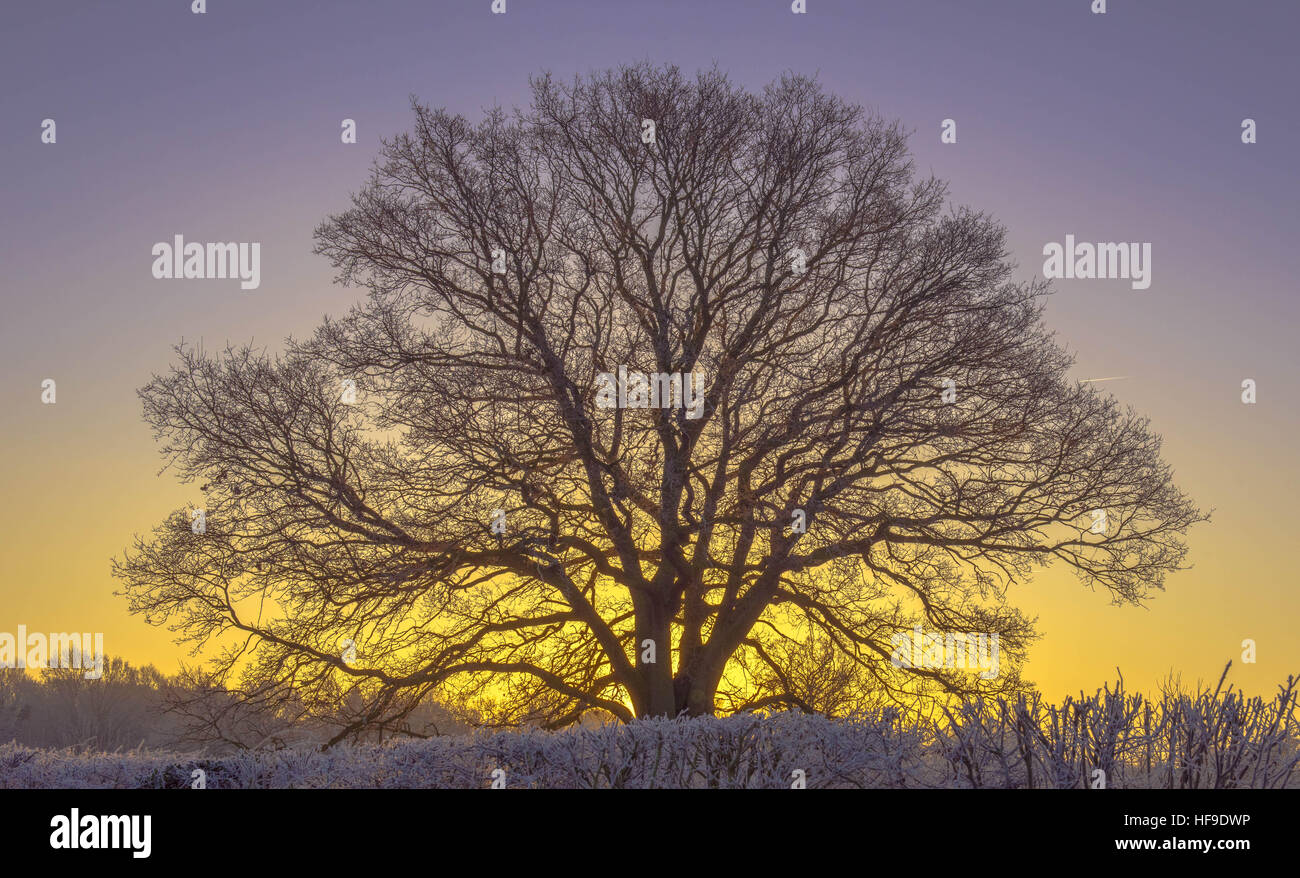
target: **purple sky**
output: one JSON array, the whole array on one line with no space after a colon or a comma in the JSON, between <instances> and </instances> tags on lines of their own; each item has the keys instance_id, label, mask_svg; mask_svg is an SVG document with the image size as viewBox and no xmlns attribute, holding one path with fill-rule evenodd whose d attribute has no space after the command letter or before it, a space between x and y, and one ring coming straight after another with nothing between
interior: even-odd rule
<instances>
[{"instance_id":1,"label":"purple sky","mask_svg":"<svg viewBox=\"0 0 1300 878\"><path fill-rule=\"evenodd\" d=\"M1151 242L1154 283L1141 292L1122 281L1058 281L1048 320L1079 359L1078 377L1131 376L1106 388L1151 417L1185 490L1217 517L1192 539L1194 572L1175 578L1150 610L1119 611L1060 576L1019 602L1041 615L1046 639L1029 672L1055 689L1097 684L1118 663L1148 684L1171 667L1213 675L1244 637L1273 638L1255 689L1300 669L1300 642L1281 621L1300 611L1291 563L1296 485L1297 299L1294 278L1300 176L1296 172L1299 3L1109 0L1105 16L1090 13L1091 0L912 0L886 3L807 0L808 14L792 15L788 0L640 3L509 0L506 15L490 15L490 2L209 2L207 15L193 15L188 1L10 3L0 27L0 235L4 312L0 327L5 456L1 465L0 629L107 630L110 650L169 665L179 654L112 596L107 561L191 494L156 474L159 464L134 391L170 362L170 346L180 340L280 342L362 296L334 285L328 264L311 254L313 228L359 187L383 137L409 127L408 96L476 118L486 106L526 102L528 75L548 69L563 77L637 60L721 69L752 89L788 70L818 75L827 88L911 127L918 168L950 180L952 200L988 211L1005 223L1024 279L1041 272L1043 243L1062 240ZM154 281L150 247L177 234L196 241L259 241L261 289L243 293L236 282ZM58 405L39 405L40 380L58 380ZM1259 405L1240 404L1240 381L1259 380ZM339 143L343 118L358 121L358 144ZM943 118L957 120L958 143L939 143ZM1256 119L1259 143L1241 144L1240 122ZM57 121L57 144L40 143L43 118Z\"/></svg>"}]
</instances>

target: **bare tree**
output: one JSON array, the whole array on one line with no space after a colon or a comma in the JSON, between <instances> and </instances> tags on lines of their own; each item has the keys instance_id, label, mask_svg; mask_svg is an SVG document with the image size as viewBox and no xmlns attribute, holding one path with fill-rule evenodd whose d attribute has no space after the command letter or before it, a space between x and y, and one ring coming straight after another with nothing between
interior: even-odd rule
<instances>
[{"instance_id":1,"label":"bare tree","mask_svg":"<svg viewBox=\"0 0 1300 878\"><path fill-rule=\"evenodd\" d=\"M39 671L39 684L29 679L22 738L36 746L53 747L81 747L104 751L127 750L145 745L155 745L166 740L168 727L162 708L163 695L171 682L153 666L136 667L118 657L104 655L100 677L86 680L84 669L49 667Z\"/></svg>"},{"instance_id":2,"label":"bare tree","mask_svg":"<svg viewBox=\"0 0 1300 878\"><path fill-rule=\"evenodd\" d=\"M183 509L115 564L134 611L171 622L198 645L232 634L214 673L263 696L274 690L324 712L344 688L364 693L366 706L349 729L396 722L431 693L490 708L496 721L566 725L590 710L630 718L804 703L786 665L809 630L858 687L904 702L922 692L1006 693L1023 687L1018 671L1033 625L1005 601L1006 587L1053 561L1125 602L1139 601L1183 563L1185 529L1205 517L1176 489L1146 420L1065 375L1072 361L1040 323L1046 284L1013 282L1003 227L979 212L946 208L943 183L915 175L901 128L827 93L813 80L789 75L752 95L715 70L694 77L644 64L565 83L538 77L529 109L491 112L478 124L415 103L415 129L390 141L351 208L320 225L317 249L339 269L339 282L367 285L369 301L277 355L234 346L215 356L181 345L176 366L141 390L146 415L181 478L204 482L207 532L195 534ZM996 680L949 668L897 668L891 639L916 627L1000 635L1001 669ZM600 395L618 370L699 377L700 405L604 406Z\"/></svg>"}]
</instances>

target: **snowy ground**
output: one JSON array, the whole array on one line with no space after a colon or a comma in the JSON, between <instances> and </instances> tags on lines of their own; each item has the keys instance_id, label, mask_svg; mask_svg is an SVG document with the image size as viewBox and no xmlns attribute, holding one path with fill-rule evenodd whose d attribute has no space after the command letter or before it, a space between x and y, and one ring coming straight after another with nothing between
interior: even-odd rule
<instances>
[{"instance_id":1,"label":"snowy ground","mask_svg":"<svg viewBox=\"0 0 1300 878\"><path fill-rule=\"evenodd\" d=\"M0 788L188 788L201 782L208 788L481 788L578 787L807 788L1094 787L1103 782L1109 788L1171 787L1186 788L1300 786L1294 694L1284 692L1271 702L1235 696L1166 696L1161 702L1104 691L1092 697L1053 707L1036 702L970 702L948 714L940 727L900 721L893 712L839 720L793 713L654 721L552 732L487 732L373 746L251 752L216 758L171 752L95 753L34 749L12 744L0 746Z\"/></svg>"}]
</instances>

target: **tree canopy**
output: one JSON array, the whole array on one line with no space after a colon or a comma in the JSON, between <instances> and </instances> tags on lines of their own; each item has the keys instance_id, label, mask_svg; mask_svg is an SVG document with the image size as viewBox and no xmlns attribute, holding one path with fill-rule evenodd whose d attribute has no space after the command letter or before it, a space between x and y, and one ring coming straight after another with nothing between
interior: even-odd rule
<instances>
[{"instance_id":1,"label":"tree canopy","mask_svg":"<svg viewBox=\"0 0 1300 878\"><path fill-rule=\"evenodd\" d=\"M752 94L716 70L695 74L641 64L565 81L535 78L529 108L489 111L478 123L413 102L414 129L385 142L369 181L315 236L344 283L367 287L367 301L275 353L233 345L214 355L182 344L175 365L141 390L145 414L180 477L203 483L206 529L198 534L182 509L115 563L133 608L200 644L236 634L214 665L256 698L336 699L345 689L365 694L355 724L396 723L424 698L445 692L491 704L496 721L566 725L592 710L620 718L724 712L767 706L842 710L869 698L905 701L921 692L1004 693L1023 687L1018 667L1034 634L1031 621L1006 601L1007 588L1053 562L1125 602L1140 601L1184 562L1186 528L1204 517L1175 486L1148 421L1067 374L1072 360L1042 323L1046 282L1016 281L1002 226L983 213L948 206L943 182L916 174L903 128L791 74ZM899 668L891 659L894 636L924 630L998 634L1002 659L995 679L948 668ZM599 405L598 391L618 372L697 377L700 408Z\"/></svg>"}]
</instances>

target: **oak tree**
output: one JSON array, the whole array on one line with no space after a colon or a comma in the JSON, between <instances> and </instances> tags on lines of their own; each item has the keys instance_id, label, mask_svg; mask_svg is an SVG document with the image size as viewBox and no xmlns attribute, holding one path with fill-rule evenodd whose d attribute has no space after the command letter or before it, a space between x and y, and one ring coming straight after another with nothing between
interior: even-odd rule
<instances>
[{"instance_id":1,"label":"oak tree","mask_svg":"<svg viewBox=\"0 0 1300 878\"><path fill-rule=\"evenodd\" d=\"M490 111L478 122L414 103L414 130L391 139L352 204L317 229L318 250L338 268L340 282L367 287L365 302L276 353L233 345L214 355L182 344L176 364L141 390L145 413L177 473L202 485L207 527L196 534L182 509L115 564L133 609L214 650L213 672L245 697L326 707L348 693L365 695L340 737L371 725L394 726L430 696L476 702L492 721L565 725L592 711L621 719L787 706L844 711L867 699L906 700L924 692L1002 693L1024 686L1018 667L1035 632L1006 590L1053 562L1126 603L1141 600L1184 562L1186 528L1204 517L1175 486L1148 421L1068 374L1072 360L1042 323L1046 282L1015 279L1003 228L986 214L947 205L944 183L915 173L903 128L791 74L752 94L716 70L694 75L642 64L564 82L547 75L533 80L530 107ZM894 635L925 631L998 634L1002 658L996 679L949 667L900 668L891 659ZM700 407L598 404L598 389L620 370L699 381Z\"/></svg>"}]
</instances>

